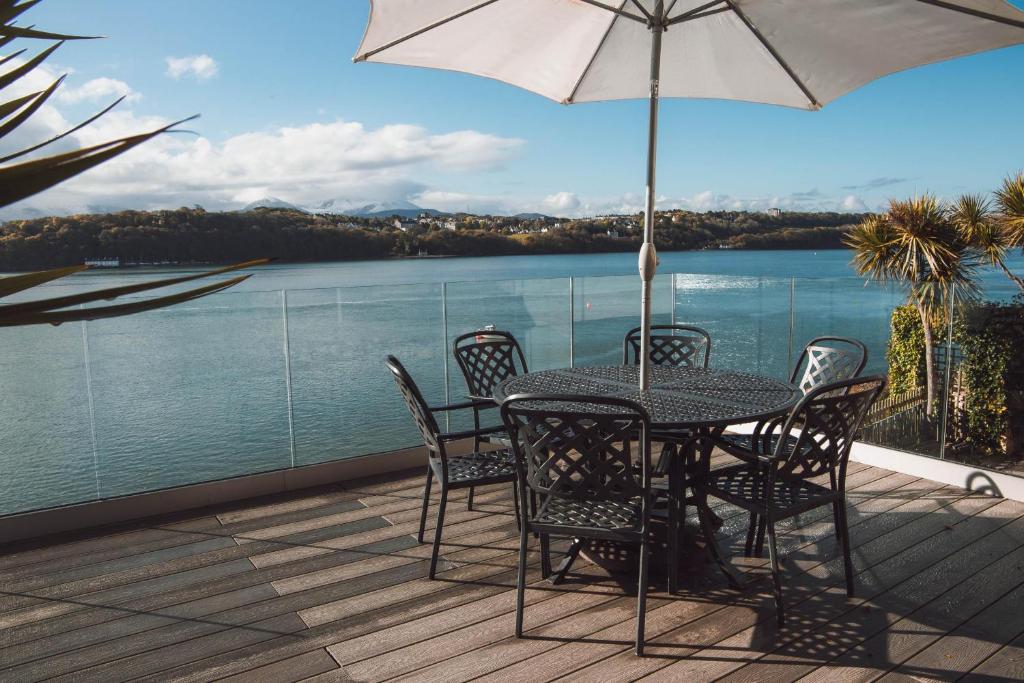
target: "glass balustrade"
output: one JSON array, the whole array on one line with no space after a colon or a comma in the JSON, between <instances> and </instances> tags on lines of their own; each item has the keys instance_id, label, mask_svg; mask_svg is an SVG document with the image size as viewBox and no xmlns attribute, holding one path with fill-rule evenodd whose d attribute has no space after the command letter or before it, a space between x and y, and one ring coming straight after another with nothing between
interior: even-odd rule
<instances>
[{"instance_id":1,"label":"glass balustrade","mask_svg":"<svg viewBox=\"0 0 1024 683\"><path fill-rule=\"evenodd\" d=\"M531 369L620 363L624 333L639 324L640 283L636 276L587 277L389 285L259 292L226 292L180 306L123 318L65 325L0 330L5 349L0 365L0 515L342 459L418 445L419 437L382 361L392 353L404 363L431 404L462 401L467 389L450 351L457 335L489 326L512 332L522 345ZM806 341L825 334L862 339L869 348L868 373L887 371L893 310L906 301L902 291L864 284L860 278L784 278L662 273L653 281L653 322L697 325L710 331L713 341L711 365L786 378ZM976 301L961 298L947 307L946 330L937 337L937 399L929 416L922 374L890 392L873 413L862 438L886 447L1003 469L1020 446L993 431L985 444L976 436L981 390L969 362L980 363L957 339L979 300L1010 303L1019 290L1007 278L987 277ZM470 426L470 413L446 423L453 430Z\"/></svg>"}]
</instances>

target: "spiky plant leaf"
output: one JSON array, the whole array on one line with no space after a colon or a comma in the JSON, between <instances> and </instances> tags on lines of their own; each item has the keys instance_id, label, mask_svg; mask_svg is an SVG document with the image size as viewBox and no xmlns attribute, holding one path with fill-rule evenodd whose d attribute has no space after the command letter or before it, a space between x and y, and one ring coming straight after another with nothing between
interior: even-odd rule
<instances>
[{"instance_id":1,"label":"spiky plant leaf","mask_svg":"<svg viewBox=\"0 0 1024 683\"><path fill-rule=\"evenodd\" d=\"M93 320L124 316L161 308L189 301L225 290L248 279L252 275L244 275L177 294L136 302L103 307L85 308L57 311L47 311L7 316L0 308L0 327L23 326L38 324L59 325L65 323L86 320Z\"/></svg>"},{"instance_id":2,"label":"spiky plant leaf","mask_svg":"<svg viewBox=\"0 0 1024 683\"><path fill-rule=\"evenodd\" d=\"M81 265L73 266L0 278L0 299L51 281L85 270L89 266Z\"/></svg>"},{"instance_id":3,"label":"spiky plant leaf","mask_svg":"<svg viewBox=\"0 0 1024 683\"><path fill-rule=\"evenodd\" d=\"M146 282L138 284L95 290L79 294L33 301L16 304L0 305L0 317L12 316L71 307L102 300L112 300L122 296L180 284L200 279L268 264L271 259L256 259L197 274Z\"/></svg>"}]
</instances>

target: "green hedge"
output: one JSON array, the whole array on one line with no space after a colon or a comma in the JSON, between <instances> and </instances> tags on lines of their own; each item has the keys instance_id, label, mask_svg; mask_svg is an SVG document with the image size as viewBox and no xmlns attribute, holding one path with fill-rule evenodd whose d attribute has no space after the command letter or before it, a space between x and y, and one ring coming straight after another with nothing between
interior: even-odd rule
<instances>
[{"instance_id":1,"label":"green hedge","mask_svg":"<svg viewBox=\"0 0 1024 683\"><path fill-rule=\"evenodd\" d=\"M960 367L962 395L949 419L949 444L963 457L1000 456L1018 459L1024 456L1024 301L1011 304L982 304L968 306L958 314L954 327L954 340L964 356ZM925 384L924 339L920 318L914 306L907 305L894 309L891 320L891 335L887 355L891 390L895 392L907 391ZM946 343L946 329L936 330L936 345Z\"/></svg>"}]
</instances>

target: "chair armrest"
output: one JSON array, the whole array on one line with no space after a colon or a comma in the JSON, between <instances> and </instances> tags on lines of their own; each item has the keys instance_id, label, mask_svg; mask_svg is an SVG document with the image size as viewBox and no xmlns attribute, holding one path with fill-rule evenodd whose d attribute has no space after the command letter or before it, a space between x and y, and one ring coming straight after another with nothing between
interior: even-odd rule
<instances>
[{"instance_id":1,"label":"chair armrest","mask_svg":"<svg viewBox=\"0 0 1024 683\"><path fill-rule=\"evenodd\" d=\"M442 433L438 435L441 441L447 442L452 441L480 436L484 436L503 433L505 432L505 426L496 426L494 427L484 428L477 430L469 430L457 432L452 432Z\"/></svg>"},{"instance_id":2,"label":"chair armrest","mask_svg":"<svg viewBox=\"0 0 1024 683\"><path fill-rule=\"evenodd\" d=\"M477 407L486 407L494 405L492 401L480 399L474 399L468 401L438 406L431 406L427 408L432 412L446 412Z\"/></svg>"}]
</instances>

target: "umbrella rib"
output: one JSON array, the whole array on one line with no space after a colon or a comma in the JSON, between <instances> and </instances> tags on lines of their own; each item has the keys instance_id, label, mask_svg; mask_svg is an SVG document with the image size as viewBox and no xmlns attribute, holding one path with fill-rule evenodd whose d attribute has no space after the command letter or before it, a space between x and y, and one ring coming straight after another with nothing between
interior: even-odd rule
<instances>
[{"instance_id":1,"label":"umbrella rib","mask_svg":"<svg viewBox=\"0 0 1024 683\"><path fill-rule=\"evenodd\" d=\"M577 81L568 97L562 102L566 104L571 104L575 97L584 80L589 73L598 56L607 40L609 35L619 18L619 15L614 16L601 40L583 72Z\"/></svg>"},{"instance_id":2,"label":"umbrella rib","mask_svg":"<svg viewBox=\"0 0 1024 683\"><path fill-rule=\"evenodd\" d=\"M648 22L653 22L654 18L652 14L645 8L640 4L639 0L631 0L632 4L636 6L645 17L647 18ZM622 7L619 8L622 9Z\"/></svg>"},{"instance_id":3,"label":"umbrella rib","mask_svg":"<svg viewBox=\"0 0 1024 683\"><path fill-rule=\"evenodd\" d=\"M582 0L580 1L592 6L600 8L626 18L628 18L646 25L648 23L647 19L628 12L621 7L617 8L597 0Z\"/></svg>"},{"instance_id":4,"label":"umbrella rib","mask_svg":"<svg viewBox=\"0 0 1024 683\"><path fill-rule=\"evenodd\" d=\"M409 40L474 12L485 7L498 2L498 0L486 0L476 5L424 27L420 28L382 46L375 48L355 57L353 61L357 62L364 61L377 54Z\"/></svg>"},{"instance_id":5,"label":"umbrella rib","mask_svg":"<svg viewBox=\"0 0 1024 683\"><path fill-rule=\"evenodd\" d=\"M822 106L799 77L793 70L785 60L743 12L739 9L734 0L724 0L727 4L768 51L780 66L797 86L815 109L820 109Z\"/></svg>"},{"instance_id":6,"label":"umbrella rib","mask_svg":"<svg viewBox=\"0 0 1024 683\"><path fill-rule=\"evenodd\" d=\"M731 11L731 8L724 4L722 7L707 10L698 14L689 14L686 16L681 16L675 20L671 21L669 25L674 25L682 23L687 23L691 21L715 15L721 13Z\"/></svg>"},{"instance_id":7,"label":"umbrella rib","mask_svg":"<svg viewBox=\"0 0 1024 683\"><path fill-rule=\"evenodd\" d=\"M1024 28L1024 21L1009 18L962 6L941 0L915 0L918 2L979 18L1020 28Z\"/></svg>"},{"instance_id":8,"label":"umbrella rib","mask_svg":"<svg viewBox=\"0 0 1024 683\"><path fill-rule=\"evenodd\" d=\"M687 11L667 21L668 26L687 21L693 18L697 18L697 15L703 16L705 11L725 2L725 0L713 0ZM726 3L726 6L709 14L716 13L719 11L730 9Z\"/></svg>"}]
</instances>

